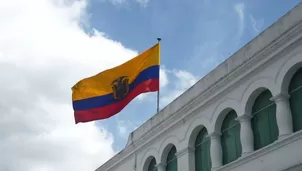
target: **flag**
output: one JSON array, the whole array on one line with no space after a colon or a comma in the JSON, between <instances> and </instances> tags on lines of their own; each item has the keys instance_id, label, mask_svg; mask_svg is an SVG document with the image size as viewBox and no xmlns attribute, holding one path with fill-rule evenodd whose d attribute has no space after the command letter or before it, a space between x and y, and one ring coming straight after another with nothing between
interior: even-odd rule
<instances>
[{"instance_id":1,"label":"flag","mask_svg":"<svg viewBox=\"0 0 302 171\"><path fill-rule=\"evenodd\" d=\"M159 87L160 50L159 43L157 44L130 60L116 67L106 70L88 78L81 80L72 87L72 97L75 120L76 124L80 122L86 122L108 118L118 113L131 102L134 98L143 93L158 91Z\"/></svg>"}]
</instances>

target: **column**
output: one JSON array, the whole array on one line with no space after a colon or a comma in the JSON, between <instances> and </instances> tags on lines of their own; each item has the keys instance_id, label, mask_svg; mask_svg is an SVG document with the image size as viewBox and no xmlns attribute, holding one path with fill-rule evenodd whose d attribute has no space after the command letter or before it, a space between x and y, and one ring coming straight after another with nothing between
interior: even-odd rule
<instances>
[{"instance_id":1,"label":"column","mask_svg":"<svg viewBox=\"0 0 302 171\"><path fill-rule=\"evenodd\" d=\"M278 139L282 139L288 136L288 135L292 134L293 130L293 128L292 117L288 99L289 99L289 97L288 93L281 93L277 95L270 99L276 103L276 117L279 133L279 135Z\"/></svg>"},{"instance_id":2,"label":"column","mask_svg":"<svg viewBox=\"0 0 302 171\"><path fill-rule=\"evenodd\" d=\"M190 147L186 147L188 148L183 149L176 153L178 165L178 170L181 171L195 171L195 167L194 152L194 148Z\"/></svg>"},{"instance_id":3,"label":"column","mask_svg":"<svg viewBox=\"0 0 302 171\"><path fill-rule=\"evenodd\" d=\"M165 167L166 165L162 163L159 163L155 166L157 167L157 171L165 171Z\"/></svg>"},{"instance_id":4,"label":"column","mask_svg":"<svg viewBox=\"0 0 302 171\"><path fill-rule=\"evenodd\" d=\"M254 151L254 141L253 132L251 124L251 120L252 116L250 115L241 115L243 116L239 116L236 120L238 120L240 123L240 139L242 147L242 153L241 157L245 157L246 156L250 153Z\"/></svg>"},{"instance_id":5,"label":"column","mask_svg":"<svg viewBox=\"0 0 302 171\"><path fill-rule=\"evenodd\" d=\"M218 168L222 166L222 150L220 138L220 134L213 132L215 133L210 134L209 136L211 140L210 150L212 166L212 170Z\"/></svg>"}]
</instances>

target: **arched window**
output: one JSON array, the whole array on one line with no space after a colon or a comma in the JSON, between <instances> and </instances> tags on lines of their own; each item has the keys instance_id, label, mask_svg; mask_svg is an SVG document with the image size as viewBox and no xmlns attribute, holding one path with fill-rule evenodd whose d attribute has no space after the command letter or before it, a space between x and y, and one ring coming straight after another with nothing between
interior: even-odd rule
<instances>
[{"instance_id":1,"label":"arched window","mask_svg":"<svg viewBox=\"0 0 302 171\"><path fill-rule=\"evenodd\" d=\"M210 150L210 140L209 140L206 128L202 128L200 132L198 134L195 143L195 171L211 171L211 167Z\"/></svg>"},{"instance_id":2,"label":"arched window","mask_svg":"<svg viewBox=\"0 0 302 171\"><path fill-rule=\"evenodd\" d=\"M241 156L242 149L240 139L240 123L234 119L238 118L237 117L236 111L232 110L226 115L221 128L221 142L223 154L223 163L224 165L229 163L235 160Z\"/></svg>"},{"instance_id":3,"label":"arched window","mask_svg":"<svg viewBox=\"0 0 302 171\"><path fill-rule=\"evenodd\" d=\"M278 129L276 121L276 104L269 99L273 96L269 90L265 90L257 97L252 108L252 114L253 118L251 120L254 137L254 149L257 150L277 140L278 134Z\"/></svg>"},{"instance_id":4,"label":"arched window","mask_svg":"<svg viewBox=\"0 0 302 171\"><path fill-rule=\"evenodd\" d=\"M289 87L289 93L290 97L289 99L290 107L292 115L293 123L293 130L294 132L298 131L302 129L302 68L300 68L294 75L291 80Z\"/></svg>"},{"instance_id":5,"label":"arched window","mask_svg":"<svg viewBox=\"0 0 302 171\"><path fill-rule=\"evenodd\" d=\"M155 157L154 159L154 156L150 162L148 169L148 171L157 171L156 162Z\"/></svg>"},{"instance_id":6,"label":"arched window","mask_svg":"<svg viewBox=\"0 0 302 171\"><path fill-rule=\"evenodd\" d=\"M176 171L178 170L177 163L177 158L175 154L176 154L176 148L174 145L170 150L167 157L166 167L166 171Z\"/></svg>"}]
</instances>

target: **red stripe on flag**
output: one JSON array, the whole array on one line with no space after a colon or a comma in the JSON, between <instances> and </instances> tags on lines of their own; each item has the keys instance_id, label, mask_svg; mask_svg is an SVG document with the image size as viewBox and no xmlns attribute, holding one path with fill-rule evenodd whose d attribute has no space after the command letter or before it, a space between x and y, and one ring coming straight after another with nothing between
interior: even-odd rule
<instances>
[{"instance_id":1,"label":"red stripe on flag","mask_svg":"<svg viewBox=\"0 0 302 171\"><path fill-rule=\"evenodd\" d=\"M74 112L75 120L76 124L80 122L87 122L95 120L104 119L108 118L118 113L136 97L142 93L158 91L159 89L159 79L152 79L145 81L140 84L130 92L129 93L122 101L98 108L91 109L87 110L76 111Z\"/></svg>"}]
</instances>

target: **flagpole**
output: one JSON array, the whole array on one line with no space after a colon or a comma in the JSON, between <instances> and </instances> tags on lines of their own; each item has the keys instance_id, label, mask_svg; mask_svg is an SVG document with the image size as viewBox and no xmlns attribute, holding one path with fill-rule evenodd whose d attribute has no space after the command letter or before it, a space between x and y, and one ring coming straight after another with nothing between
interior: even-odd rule
<instances>
[{"instance_id":1,"label":"flagpole","mask_svg":"<svg viewBox=\"0 0 302 171\"><path fill-rule=\"evenodd\" d=\"M157 113L159 112L159 95L160 95L160 85L159 85L159 88L157 92ZM160 60L160 41L161 41L161 38L157 38L157 40L159 45L159 60ZM160 83L159 83L160 84Z\"/></svg>"}]
</instances>

